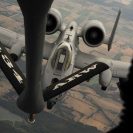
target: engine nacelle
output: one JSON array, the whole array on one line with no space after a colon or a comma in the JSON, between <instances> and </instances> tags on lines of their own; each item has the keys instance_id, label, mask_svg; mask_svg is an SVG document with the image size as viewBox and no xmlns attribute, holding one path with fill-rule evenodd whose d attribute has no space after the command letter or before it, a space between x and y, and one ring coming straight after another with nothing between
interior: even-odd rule
<instances>
[{"instance_id":1,"label":"engine nacelle","mask_svg":"<svg viewBox=\"0 0 133 133\"><path fill-rule=\"evenodd\" d=\"M46 30L46 34L48 35L52 34L61 29L62 23L62 15L61 14L57 9L51 8L49 12L48 13L47 19Z\"/></svg>"},{"instance_id":2,"label":"engine nacelle","mask_svg":"<svg viewBox=\"0 0 133 133\"><path fill-rule=\"evenodd\" d=\"M103 25L100 21L96 20L88 20L90 21L86 23L83 27L82 32L82 36L84 41L88 46L93 47L97 47L101 45L104 40L106 33L105 29Z\"/></svg>"},{"instance_id":3,"label":"engine nacelle","mask_svg":"<svg viewBox=\"0 0 133 133\"><path fill-rule=\"evenodd\" d=\"M13 61L17 61L20 57L22 53L23 48L24 48L23 44L19 43L16 44L15 44L11 47L10 51L10 55L13 60Z\"/></svg>"},{"instance_id":4,"label":"engine nacelle","mask_svg":"<svg viewBox=\"0 0 133 133\"><path fill-rule=\"evenodd\" d=\"M108 69L99 74L99 82L102 87L108 87L111 81L112 77L112 73L110 69Z\"/></svg>"}]
</instances>

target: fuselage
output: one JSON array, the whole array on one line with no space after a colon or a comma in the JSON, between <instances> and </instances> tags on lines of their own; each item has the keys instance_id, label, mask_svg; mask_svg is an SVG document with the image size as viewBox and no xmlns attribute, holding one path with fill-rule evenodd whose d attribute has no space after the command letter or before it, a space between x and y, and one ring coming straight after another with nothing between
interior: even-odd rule
<instances>
[{"instance_id":1,"label":"fuselage","mask_svg":"<svg viewBox=\"0 0 133 133\"><path fill-rule=\"evenodd\" d=\"M75 63L75 59L77 52L78 39L77 32L78 27L76 22L71 22L70 24L66 26L65 30L61 32L53 48L49 54L47 51L47 49L44 49L44 54L48 53L47 54L49 55L48 60L46 65L43 69L42 80L41 78L42 85L42 89L44 89L51 84L53 80L59 80L69 75L73 72L73 70ZM20 52L21 53L25 46L24 36L16 33L7 29L0 27L0 40L4 46L10 48L10 52L13 48L13 53L14 51L14 46L15 48L15 53L19 53L17 54L18 56ZM46 54L45 56L47 56Z\"/></svg>"},{"instance_id":2,"label":"fuselage","mask_svg":"<svg viewBox=\"0 0 133 133\"><path fill-rule=\"evenodd\" d=\"M74 67L75 63L75 59L77 52L78 39L77 34L77 27L78 29L76 22L71 22L65 29L62 33L60 33L58 40L54 45L54 47L47 63L44 69L43 74L43 78L42 83L43 89L44 89L51 84L58 81L59 80L71 74L72 74Z\"/></svg>"}]
</instances>

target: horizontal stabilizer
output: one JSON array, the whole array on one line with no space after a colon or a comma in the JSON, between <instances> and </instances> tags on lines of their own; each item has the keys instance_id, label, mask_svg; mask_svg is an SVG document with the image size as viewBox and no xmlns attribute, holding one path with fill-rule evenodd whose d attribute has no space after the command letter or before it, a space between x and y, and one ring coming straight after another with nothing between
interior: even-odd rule
<instances>
[{"instance_id":1,"label":"horizontal stabilizer","mask_svg":"<svg viewBox=\"0 0 133 133\"><path fill-rule=\"evenodd\" d=\"M25 87L25 81L26 81L25 77L21 71L18 67L17 65L10 56L6 49L4 47L0 41L0 67L7 78L14 88L17 93L17 94L21 94L21 93Z\"/></svg>"},{"instance_id":2,"label":"horizontal stabilizer","mask_svg":"<svg viewBox=\"0 0 133 133\"><path fill-rule=\"evenodd\" d=\"M94 76L101 73L102 72L109 68L108 65L105 64L100 62L96 62L92 64L87 66L84 68L78 71L63 79L54 84L51 85L46 88L43 93L44 101L47 101L54 97L59 95L64 92L81 83L87 80L88 80Z\"/></svg>"}]
</instances>

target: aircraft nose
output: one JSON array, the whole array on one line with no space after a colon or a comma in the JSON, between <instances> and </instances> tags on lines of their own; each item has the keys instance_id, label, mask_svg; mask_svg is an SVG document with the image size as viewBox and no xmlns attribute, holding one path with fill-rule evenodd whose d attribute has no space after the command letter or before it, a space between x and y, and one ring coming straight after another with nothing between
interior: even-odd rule
<instances>
[{"instance_id":1,"label":"aircraft nose","mask_svg":"<svg viewBox=\"0 0 133 133\"><path fill-rule=\"evenodd\" d=\"M72 30L77 27L77 23L74 21L72 21L69 26L70 28L70 30Z\"/></svg>"}]
</instances>

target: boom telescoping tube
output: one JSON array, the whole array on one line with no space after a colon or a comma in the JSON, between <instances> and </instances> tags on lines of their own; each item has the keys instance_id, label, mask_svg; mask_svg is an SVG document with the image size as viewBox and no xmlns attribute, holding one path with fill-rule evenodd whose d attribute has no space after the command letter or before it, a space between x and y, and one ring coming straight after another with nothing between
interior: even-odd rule
<instances>
[{"instance_id":1,"label":"boom telescoping tube","mask_svg":"<svg viewBox=\"0 0 133 133\"><path fill-rule=\"evenodd\" d=\"M41 112L44 106L44 103L42 91L40 81L41 64L43 49L44 40L45 30L46 20L48 11L52 4L53 0L17 0L18 2L24 17L25 36L26 58L26 87L18 99L17 102L18 107L23 111L30 114L35 114Z\"/></svg>"}]
</instances>

